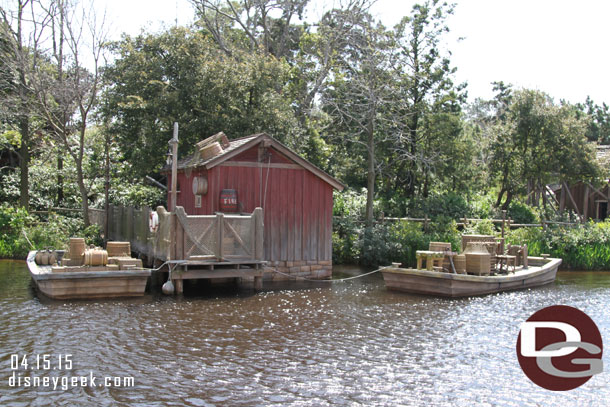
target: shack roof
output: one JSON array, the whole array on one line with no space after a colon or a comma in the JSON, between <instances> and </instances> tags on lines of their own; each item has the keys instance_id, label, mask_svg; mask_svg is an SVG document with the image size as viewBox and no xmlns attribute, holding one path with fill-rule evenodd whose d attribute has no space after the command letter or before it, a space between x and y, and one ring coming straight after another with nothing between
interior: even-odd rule
<instances>
[{"instance_id":1,"label":"shack roof","mask_svg":"<svg viewBox=\"0 0 610 407\"><path fill-rule=\"evenodd\" d=\"M338 180L305 159L275 139L265 133L260 133L229 141L229 145L225 147L221 153L211 158L204 159L198 151L182 159L178 160L177 166L179 171L188 168L195 168L204 167L209 170L264 141L267 141L267 147L272 147L300 166L309 171L341 192L346 186ZM171 171L171 166L165 166L164 171Z\"/></svg>"}]
</instances>

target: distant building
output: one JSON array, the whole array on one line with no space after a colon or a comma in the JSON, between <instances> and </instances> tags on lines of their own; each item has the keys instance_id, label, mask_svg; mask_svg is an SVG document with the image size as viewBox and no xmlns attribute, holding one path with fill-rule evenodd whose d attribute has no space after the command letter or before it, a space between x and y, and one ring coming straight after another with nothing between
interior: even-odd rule
<instances>
[{"instance_id":1,"label":"distant building","mask_svg":"<svg viewBox=\"0 0 610 407\"><path fill-rule=\"evenodd\" d=\"M578 182L570 184L566 183L552 187L559 206L559 211L572 210L584 220L591 218L597 220L604 220L610 216L610 180L606 179L603 185L598 187L586 182ZM596 159L603 168L610 169L610 146L597 146Z\"/></svg>"}]
</instances>

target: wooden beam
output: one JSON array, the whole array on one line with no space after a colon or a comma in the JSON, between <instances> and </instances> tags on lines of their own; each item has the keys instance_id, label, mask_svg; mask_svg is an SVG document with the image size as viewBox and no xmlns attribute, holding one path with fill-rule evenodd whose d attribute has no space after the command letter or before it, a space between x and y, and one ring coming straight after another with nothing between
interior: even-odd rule
<instances>
[{"instance_id":1,"label":"wooden beam","mask_svg":"<svg viewBox=\"0 0 610 407\"><path fill-rule=\"evenodd\" d=\"M590 194L593 195L596 193L600 195L605 200L609 198L601 192L601 191L596 188L591 184L588 182L585 184L588 185L594 191Z\"/></svg>"},{"instance_id":2,"label":"wooden beam","mask_svg":"<svg viewBox=\"0 0 610 407\"><path fill-rule=\"evenodd\" d=\"M575 201L567 185L568 184L564 182L563 184L566 192L570 200L574 207L574 209L576 213L582 221L584 219L583 218L579 211L578 206Z\"/></svg>"},{"instance_id":3,"label":"wooden beam","mask_svg":"<svg viewBox=\"0 0 610 407\"><path fill-rule=\"evenodd\" d=\"M296 164L280 163L271 163L249 162L227 161L217 165L223 167L237 167L260 168L265 168L288 169L305 169L301 166Z\"/></svg>"},{"instance_id":4,"label":"wooden beam","mask_svg":"<svg viewBox=\"0 0 610 407\"><path fill-rule=\"evenodd\" d=\"M585 185L585 191L583 199L583 222L587 222L585 221L588 219L588 215L589 195L589 186L587 185Z\"/></svg>"},{"instance_id":5,"label":"wooden beam","mask_svg":"<svg viewBox=\"0 0 610 407\"><path fill-rule=\"evenodd\" d=\"M233 278L240 277L254 277L263 275L263 269L251 269L235 268L233 269L205 270L207 269L200 270L192 269L172 274L172 280L201 279Z\"/></svg>"}]
</instances>

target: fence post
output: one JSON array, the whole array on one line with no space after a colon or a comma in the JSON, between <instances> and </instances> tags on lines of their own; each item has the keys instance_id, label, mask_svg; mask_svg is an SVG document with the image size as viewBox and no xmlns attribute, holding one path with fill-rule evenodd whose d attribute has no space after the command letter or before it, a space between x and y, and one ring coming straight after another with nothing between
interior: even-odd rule
<instances>
[{"instance_id":1,"label":"fence post","mask_svg":"<svg viewBox=\"0 0 610 407\"><path fill-rule=\"evenodd\" d=\"M224 214L222 213L217 213L217 249L216 257L220 260L222 261L223 259L223 249L224 227Z\"/></svg>"},{"instance_id":2,"label":"fence post","mask_svg":"<svg viewBox=\"0 0 610 407\"><path fill-rule=\"evenodd\" d=\"M256 231L255 238L255 260L263 260L264 254L264 213L263 209L259 207L254 210L255 224Z\"/></svg>"}]
</instances>

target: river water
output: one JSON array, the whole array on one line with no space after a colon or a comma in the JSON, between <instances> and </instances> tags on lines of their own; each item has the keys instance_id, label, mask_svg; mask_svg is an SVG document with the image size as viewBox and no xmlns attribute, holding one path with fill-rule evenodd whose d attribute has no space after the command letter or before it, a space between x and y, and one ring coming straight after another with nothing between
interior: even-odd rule
<instances>
[{"instance_id":1,"label":"river water","mask_svg":"<svg viewBox=\"0 0 610 407\"><path fill-rule=\"evenodd\" d=\"M563 304L580 308L595 321L606 341L610 336L610 273L560 272L555 284L543 288L455 300L387 292L380 274L340 283L290 284L259 293L239 293L232 289L214 293L194 290L179 299L154 294L135 300L57 302L37 297L24 262L1 261L0 272L0 406L54 405L107 406L260 406L265 405L332 406L607 406L610 399L610 360L604 353L605 370L580 388L567 392L548 392L529 381L518 365L515 346L520 324L535 311L548 305ZM26 387L24 377L49 377L49 387ZM95 386L72 386L71 377L96 377ZM26 356L29 366L12 366L12 355ZM112 384L118 377L117 387L100 386L107 376ZM40 361L48 357L48 370ZM22 378L21 386L10 380Z\"/></svg>"}]
</instances>

